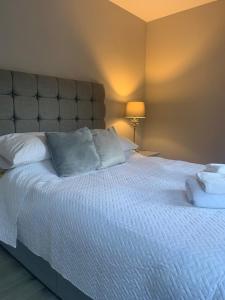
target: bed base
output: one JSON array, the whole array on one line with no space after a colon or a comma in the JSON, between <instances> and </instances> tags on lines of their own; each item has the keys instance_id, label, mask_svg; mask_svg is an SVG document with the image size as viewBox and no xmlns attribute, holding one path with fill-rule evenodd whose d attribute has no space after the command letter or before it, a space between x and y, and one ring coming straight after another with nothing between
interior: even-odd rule
<instances>
[{"instance_id":1,"label":"bed base","mask_svg":"<svg viewBox=\"0 0 225 300\"><path fill-rule=\"evenodd\" d=\"M2 247L17 260L30 272L38 279L57 296L61 299L66 300L92 300L88 296L83 293L77 288L64 278L57 272L51 267L49 263L40 257L34 254L25 246L21 242L17 241L17 247L16 249L5 244L1 243Z\"/></svg>"}]
</instances>

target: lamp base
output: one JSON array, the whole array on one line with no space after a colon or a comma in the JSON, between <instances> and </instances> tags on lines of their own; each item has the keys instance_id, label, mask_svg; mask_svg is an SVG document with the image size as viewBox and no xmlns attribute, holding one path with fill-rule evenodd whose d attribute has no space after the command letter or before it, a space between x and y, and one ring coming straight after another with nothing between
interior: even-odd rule
<instances>
[{"instance_id":1,"label":"lamp base","mask_svg":"<svg viewBox=\"0 0 225 300\"><path fill-rule=\"evenodd\" d=\"M132 118L131 117L130 122L134 130L133 137L133 141L135 144L136 135L136 131L137 125L138 127L140 123L139 118Z\"/></svg>"}]
</instances>

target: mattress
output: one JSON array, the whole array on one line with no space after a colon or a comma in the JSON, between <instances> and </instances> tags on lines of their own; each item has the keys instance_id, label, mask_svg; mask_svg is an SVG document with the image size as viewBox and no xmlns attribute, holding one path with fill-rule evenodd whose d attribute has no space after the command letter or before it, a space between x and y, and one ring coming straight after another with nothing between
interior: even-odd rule
<instances>
[{"instance_id":1,"label":"mattress","mask_svg":"<svg viewBox=\"0 0 225 300\"><path fill-rule=\"evenodd\" d=\"M200 165L157 158L150 158L135 154L124 164L101 170L84 175L61 179L57 177L49 161L20 167L5 174L0 181L1 194L0 199L0 240L14 246L17 238L31 251L46 260L60 274L92 299L111 300L121 299L156 300L179 299L183 300L210 299L225 299L225 211L196 208L188 203L185 192L185 180L204 167Z\"/></svg>"}]
</instances>

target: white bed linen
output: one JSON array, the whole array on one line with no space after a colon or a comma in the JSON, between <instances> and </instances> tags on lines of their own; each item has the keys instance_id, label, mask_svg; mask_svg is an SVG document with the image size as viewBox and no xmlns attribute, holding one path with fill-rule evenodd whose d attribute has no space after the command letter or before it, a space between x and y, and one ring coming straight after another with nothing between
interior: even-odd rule
<instances>
[{"instance_id":1,"label":"white bed linen","mask_svg":"<svg viewBox=\"0 0 225 300\"><path fill-rule=\"evenodd\" d=\"M48 161L22 167L11 171L0 180L1 196L1 204L7 202L7 211L9 219L5 221L7 225L14 220L13 226L9 226L6 233L1 223L0 231L1 239L14 245L16 237L16 218L20 209L18 221L18 237L29 249L49 262L54 269L93 299L119 300L124 299L165 300L169 299L190 300L212 299L221 300L225 295L224 285L225 265L225 214L223 210L211 210L192 207L186 200L185 191L185 179L201 170L203 166L179 161L172 161L159 158L146 158L136 154L126 164L71 178L58 179ZM0 220L4 219L4 213L0 209Z\"/></svg>"}]
</instances>

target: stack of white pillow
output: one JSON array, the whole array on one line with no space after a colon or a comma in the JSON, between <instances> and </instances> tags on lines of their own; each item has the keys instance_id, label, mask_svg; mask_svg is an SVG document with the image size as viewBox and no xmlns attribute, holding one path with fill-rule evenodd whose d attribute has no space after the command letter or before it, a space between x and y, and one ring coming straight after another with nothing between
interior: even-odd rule
<instances>
[{"instance_id":1,"label":"stack of white pillow","mask_svg":"<svg viewBox=\"0 0 225 300\"><path fill-rule=\"evenodd\" d=\"M38 162L45 160L50 159L48 148L46 144L46 139L44 133L16 133L12 134L5 135L0 137L0 169L9 169L17 167L21 165Z\"/></svg>"},{"instance_id":2,"label":"stack of white pillow","mask_svg":"<svg viewBox=\"0 0 225 300\"><path fill-rule=\"evenodd\" d=\"M5 135L0 137L0 170L6 170L17 167L22 165L29 164L51 159L47 145L45 133L41 132L33 132L31 133L16 133ZM130 140L119 136L121 147L124 153L127 160L129 156L138 146L130 141Z\"/></svg>"}]
</instances>

